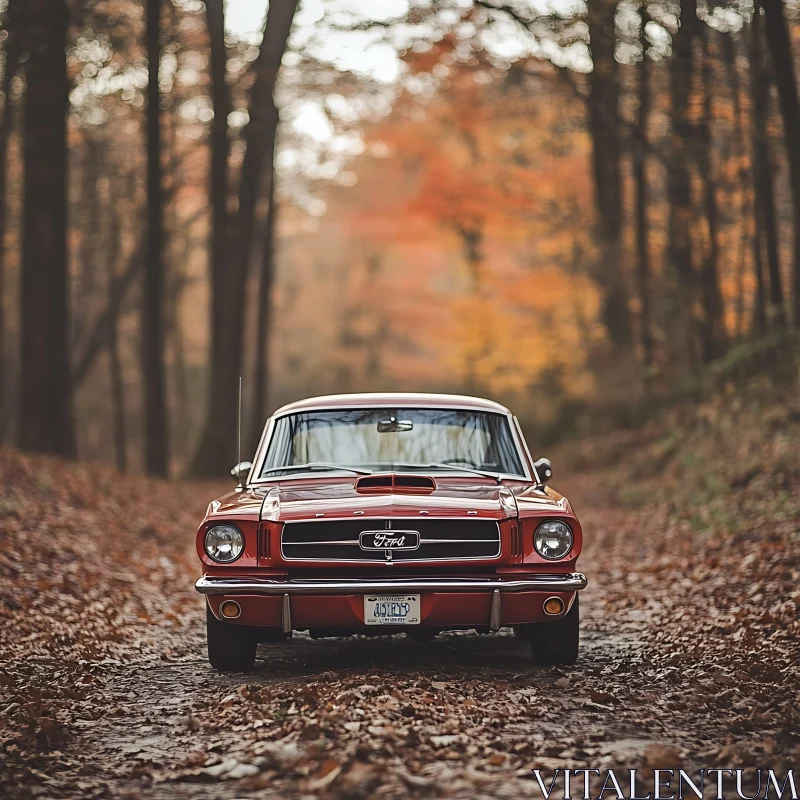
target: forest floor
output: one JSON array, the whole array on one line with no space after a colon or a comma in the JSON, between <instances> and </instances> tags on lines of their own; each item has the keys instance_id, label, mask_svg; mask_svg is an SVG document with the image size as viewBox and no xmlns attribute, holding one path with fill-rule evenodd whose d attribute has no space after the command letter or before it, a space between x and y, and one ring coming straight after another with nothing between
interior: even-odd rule
<instances>
[{"instance_id":1,"label":"forest floor","mask_svg":"<svg viewBox=\"0 0 800 800\"><path fill-rule=\"evenodd\" d=\"M247 675L217 674L205 662L203 604L191 586L198 571L192 537L207 503L222 487L121 477L106 468L0 452L0 796L54 798L458 797L541 797L531 768L639 768L646 783L654 768L755 767L796 768L800 760L800 540L800 401L769 405L760 395L674 411L638 430L599 437L554 454L555 486L570 496L584 525L586 544L580 565L591 581L581 598L582 652L575 667L537 669L525 644L506 631L490 636L451 634L425 645L398 637L313 641L299 634L281 645L261 645L255 670Z\"/></svg>"}]
</instances>

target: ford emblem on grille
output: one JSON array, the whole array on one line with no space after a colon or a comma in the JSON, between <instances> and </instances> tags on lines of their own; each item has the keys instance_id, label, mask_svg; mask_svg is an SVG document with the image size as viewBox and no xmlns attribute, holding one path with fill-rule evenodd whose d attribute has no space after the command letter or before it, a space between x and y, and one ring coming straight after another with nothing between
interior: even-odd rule
<instances>
[{"instance_id":1,"label":"ford emblem on grille","mask_svg":"<svg viewBox=\"0 0 800 800\"><path fill-rule=\"evenodd\" d=\"M420 535L418 531L408 530L369 530L360 532L359 541L360 549L369 551L376 550L417 550L420 545Z\"/></svg>"}]
</instances>

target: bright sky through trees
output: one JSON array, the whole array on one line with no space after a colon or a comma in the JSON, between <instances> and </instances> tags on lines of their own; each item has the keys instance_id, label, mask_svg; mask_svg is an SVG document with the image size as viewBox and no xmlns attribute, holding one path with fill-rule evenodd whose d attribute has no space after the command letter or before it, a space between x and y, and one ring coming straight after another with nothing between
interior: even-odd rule
<instances>
[{"instance_id":1,"label":"bright sky through trees","mask_svg":"<svg viewBox=\"0 0 800 800\"><path fill-rule=\"evenodd\" d=\"M333 0L306 0L298 12L294 27L293 42L308 45L310 39L316 36L312 49L319 60L333 63L339 70L356 72L381 82L390 83L398 78L401 66L397 51L389 43L376 41L376 34L368 32L325 32L321 35L317 25L325 12L340 12L353 18L380 20L400 17L409 9L406 0ZM226 29L238 37L260 41L268 0L226 0ZM333 134L330 123L317 102L310 101L296 109L291 123L293 128L319 142L327 142Z\"/></svg>"},{"instance_id":2,"label":"bright sky through trees","mask_svg":"<svg viewBox=\"0 0 800 800\"><path fill-rule=\"evenodd\" d=\"M396 51L387 44L374 42L375 36L367 32L351 33L328 33L315 49L320 59L332 62L341 69L363 73L378 80L389 82L395 79L399 72L399 63ZM306 0L298 12L294 28L296 37L303 41L315 33L314 28L323 16L324 11L346 14L362 19L382 20L401 17L408 9L407 0L336 0L325 7L325 0ZM268 0L226 0L226 27L230 32L243 37L255 36L259 41Z\"/></svg>"}]
</instances>

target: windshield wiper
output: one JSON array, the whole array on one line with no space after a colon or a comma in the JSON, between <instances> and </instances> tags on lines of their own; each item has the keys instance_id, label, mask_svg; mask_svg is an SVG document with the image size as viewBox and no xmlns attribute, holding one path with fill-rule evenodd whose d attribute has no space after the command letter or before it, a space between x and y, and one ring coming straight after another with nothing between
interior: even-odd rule
<instances>
[{"instance_id":1,"label":"windshield wiper","mask_svg":"<svg viewBox=\"0 0 800 800\"><path fill-rule=\"evenodd\" d=\"M357 469L340 465L317 462L310 462L312 463L269 468L261 471L261 476L270 473L289 471L302 471L325 470L346 471L361 475L369 475L374 474L369 470Z\"/></svg>"},{"instance_id":2,"label":"windshield wiper","mask_svg":"<svg viewBox=\"0 0 800 800\"><path fill-rule=\"evenodd\" d=\"M487 472L468 467L456 466L451 464L441 463L415 464L399 462L394 462L392 466L409 467L423 469L441 469L451 471L465 472L475 474L494 479L498 484L503 482L498 474Z\"/></svg>"},{"instance_id":3,"label":"windshield wiper","mask_svg":"<svg viewBox=\"0 0 800 800\"><path fill-rule=\"evenodd\" d=\"M498 482L496 483L501 483L501 479L498 474L487 472L473 468L457 466L449 464L439 463L433 463L425 467L433 467L441 469L446 469L477 474L486 477L492 478Z\"/></svg>"}]
</instances>

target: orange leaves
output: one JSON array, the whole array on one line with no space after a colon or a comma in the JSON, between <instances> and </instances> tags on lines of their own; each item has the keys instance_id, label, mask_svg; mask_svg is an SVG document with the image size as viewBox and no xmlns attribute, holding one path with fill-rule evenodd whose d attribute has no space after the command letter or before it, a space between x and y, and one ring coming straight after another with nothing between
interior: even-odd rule
<instances>
[{"instance_id":1,"label":"orange leaves","mask_svg":"<svg viewBox=\"0 0 800 800\"><path fill-rule=\"evenodd\" d=\"M325 359L340 386L385 388L400 383L420 387L523 394L544 374L556 368L575 394L587 392L586 348L599 338L597 291L584 274L594 251L590 233L593 215L589 141L583 129L583 108L547 74L537 73L507 81L505 73L484 63L458 63L445 40L430 52L414 58L416 70L428 71L438 64L435 94L407 92L396 100L392 113L365 133L368 148L348 166L359 177L355 185L331 190L318 244L303 241L304 261L314 249L338 276L333 291L342 301L334 305L330 354ZM376 259L381 268L369 268Z\"/></svg>"},{"instance_id":2,"label":"orange leaves","mask_svg":"<svg viewBox=\"0 0 800 800\"><path fill-rule=\"evenodd\" d=\"M438 65L451 62L453 58L455 49L458 43L457 37L454 33L450 32L431 45L429 49L423 52L412 52L406 55L404 61L413 73L425 73L430 72Z\"/></svg>"}]
</instances>

